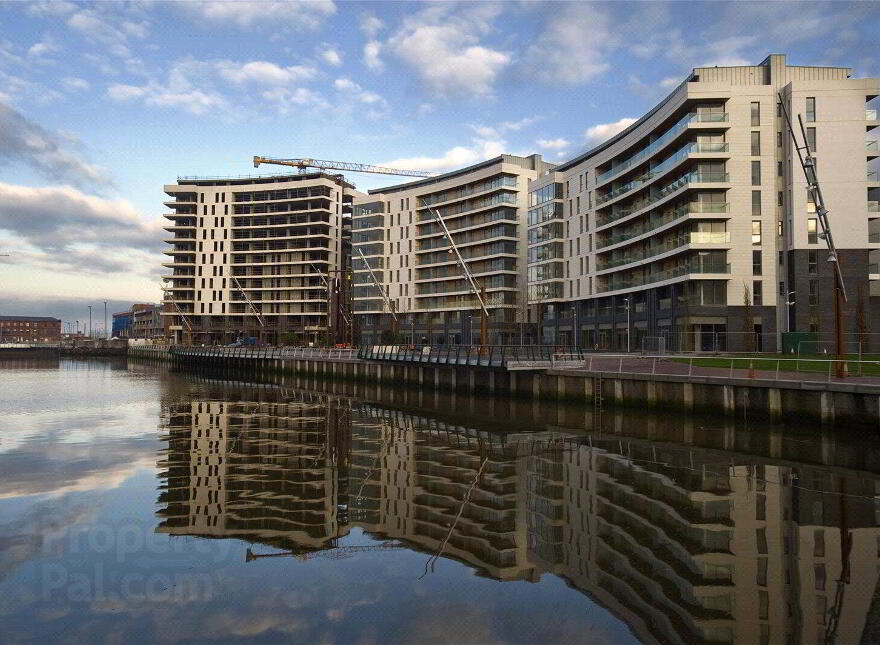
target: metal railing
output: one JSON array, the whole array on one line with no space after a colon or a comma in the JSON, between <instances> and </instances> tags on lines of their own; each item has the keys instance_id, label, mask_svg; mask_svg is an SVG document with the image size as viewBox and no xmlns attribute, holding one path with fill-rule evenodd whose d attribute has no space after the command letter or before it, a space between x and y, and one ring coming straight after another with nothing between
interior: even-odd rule
<instances>
[{"instance_id":1,"label":"metal railing","mask_svg":"<svg viewBox=\"0 0 880 645\"><path fill-rule=\"evenodd\" d=\"M357 350L349 348L316 348L294 347L203 347L178 345L165 348L177 356L198 356L237 359L307 359L334 360L351 360L357 357Z\"/></svg>"},{"instance_id":2,"label":"metal railing","mask_svg":"<svg viewBox=\"0 0 880 645\"><path fill-rule=\"evenodd\" d=\"M358 358L369 360L390 361L435 364L483 366L490 367L511 367L516 363L546 363L545 367L549 367L552 363L554 355L564 355L583 356L582 349L573 346L541 345L402 345L370 345L361 347L358 353Z\"/></svg>"},{"instance_id":3,"label":"metal railing","mask_svg":"<svg viewBox=\"0 0 880 645\"><path fill-rule=\"evenodd\" d=\"M713 357L660 355L636 356L632 354L586 354L580 352L576 354L557 353L552 356L552 369L578 370L608 374L621 374L663 376L708 377L723 377L732 379L763 380L786 382L831 382L840 380L840 367L848 377L880 376L880 361L849 359L831 359L804 357L789 358L717 356ZM880 387L880 377L877 382L869 384Z\"/></svg>"}]
</instances>

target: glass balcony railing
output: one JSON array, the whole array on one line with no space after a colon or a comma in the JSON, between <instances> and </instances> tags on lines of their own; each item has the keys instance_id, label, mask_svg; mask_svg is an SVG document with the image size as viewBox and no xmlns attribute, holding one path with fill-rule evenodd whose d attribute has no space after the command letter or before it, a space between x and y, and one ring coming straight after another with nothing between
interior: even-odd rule
<instances>
[{"instance_id":1,"label":"glass balcony railing","mask_svg":"<svg viewBox=\"0 0 880 645\"><path fill-rule=\"evenodd\" d=\"M866 109L866 120L871 121L877 121L878 119L878 111L875 109Z\"/></svg>"},{"instance_id":2,"label":"glass balcony railing","mask_svg":"<svg viewBox=\"0 0 880 645\"><path fill-rule=\"evenodd\" d=\"M651 245L646 248L627 253L597 266L597 270L602 271L642 261L693 244L725 244L730 242L730 232L691 232L684 235L678 236L664 243Z\"/></svg>"},{"instance_id":3,"label":"glass balcony railing","mask_svg":"<svg viewBox=\"0 0 880 645\"><path fill-rule=\"evenodd\" d=\"M726 122L728 118L728 113L689 113L645 148L615 166L611 169L597 176L596 180L599 185L652 155L671 141L692 123L721 122Z\"/></svg>"},{"instance_id":4,"label":"glass balcony railing","mask_svg":"<svg viewBox=\"0 0 880 645\"><path fill-rule=\"evenodd\" d=\"M868 213L869 212L880 212L880 201L868 201L867 206Z\"/></svg>"},{"instance_id":5,"label":"glass balcony railing","mask_svg":"<svg viewBox=\"0 0 880 645\"><path fill-rule=\"evenodd\" d=\"M626 217L653 204L689 184L727 182L729 178L728 173L711 171L703 172L695 171L684 175L649 195L625 208L615 209L609 217L600 218L601 226Z\"/></svg>"},{"instance_id":6,"label":"glass balcony railing","mask_svg":"<svg viewBox=\"0 0 880 645\"><path fill-rule=\"evenodd\" d=\"M632 277L612 275L605 284L599 283L598 292L605 292L633 288L671 279L693 273L710 274L730 274L730 264L717 263L686 263L681 266L651 273L646 275Z\"/></svg>"},{"instance_id":7,"label":"glass balcony railing","mask_svg":"<svg viewBox=\"0 0 880 645\"><path fill-rule=\"evenodd\" d=\"M878 141L876 140L869 140L865 142L866 144L866 151L871 151L875 152L878 151Z\"/></svg>"},{"instance_id":8,"label":"glass balcony railing","mask_svg":"<svg viewBox=\"0 0 880 645\"><path fill-rule=\"evenodd\" d=\"M876 274L880 273L880 268L877 263L870 263L872 264L868 264L868 274Z\"/></svg>"},{"instance_id":9,"label":"glass balcony railing","mask_svg":"<svg viewBox=\"0 0 880 645\"><path fill-rule=\"evenodd\" d=\"M679 163L690 154L724 152L728 151L728 144L723 142L715 143L691 143L683 147L644 174L630 182L604 195L597 197L597 205L601 204L633 190L649 182L654 178L670 169Z\"/></svg>"},{"instance_id":10,"label":"glass balcony railing","mask_svg":"<svg viewBox=\"0 0 880 645\"><path fill-rule=\"evenodd\" d=\"M642 225L628 227L625 231L597 240L597 250L609 246L635 238L665 225L676 220L684 218L691 214L727 213L729 209L728 203L700 202L692 202L651 218ZM608 222L601 221L600 225Z\"/></svg>"},{"instance_id":11,"label":"glass balcony railing","mask_svg":"<svg viewBox=\"0 0 880 645\"><path fill-rule=\"evenodd\" d=\"M501 188L516 188L517 184L517 177L504 175L500 177L484 182L459 189L451 190L435 195L420 199L417 205L418 209L444 202L462 198L485 191Z\"/></svg>"},{"instance_id":12,"label":"glass balcony railing","mask_svg":"<svg viewBox=\"0 0 880 645\"><path fill-rule=\"evenodd\" d=\"M497 204L505 204L516 205L517 199L515 195L504 193L463 203L437 209L442 217L446 218L467 212L485 208ZM423 212L419 212L417 220L419 222L432 221L436 219L434 210Z\"/></svg>"},{"instance_id":13,"label":"glass balcony railing","mask_svg":"<svg viewBox=\"0 0 880 645\"><path fill-rule=\"evenodd\" d=\"M877 182L878 180L878 171L874 170L875 171L867 171L867 181L872 182Z\"/></svg>"},{"instance_id":14,"label":"glass balcony railing","mask_svg":"<svg viewBox=\"0 0 880 645\"><path fill-rule=\"evenodd\" d=\"M869 235L869 243L880 243L880 232L870 232Z\"/></svg>"}]
</instances>

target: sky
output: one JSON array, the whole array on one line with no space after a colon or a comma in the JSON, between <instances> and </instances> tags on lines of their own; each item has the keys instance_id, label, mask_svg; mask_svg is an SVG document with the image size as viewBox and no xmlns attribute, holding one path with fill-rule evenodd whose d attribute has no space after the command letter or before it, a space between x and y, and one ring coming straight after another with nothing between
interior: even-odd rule
<instances>
[{"instance_id":1,"label":"sky","mask_svg":"<svg viewBox=\"0 0 880 645\"><path fill-rule=\"evenodd\" d=\"M550 161L565 161L623 129L665 97L697 66L758 64L770 53L787 53L789 64L847 66L859 77L880 75L880 3L766 2L649 3L483 2L340 2L333 0L277 2L89 2L0 0L0 314L55 315L65 320L84 319L88 304L120 311L133 302L159 301L164 246L163 187L183 175L253 174L252 156L310 157L432 171L446 171L505 153L542 155ZM363 190L401 182L401 178L354 174L347 177Z\"/></svg>"}]
</instances>

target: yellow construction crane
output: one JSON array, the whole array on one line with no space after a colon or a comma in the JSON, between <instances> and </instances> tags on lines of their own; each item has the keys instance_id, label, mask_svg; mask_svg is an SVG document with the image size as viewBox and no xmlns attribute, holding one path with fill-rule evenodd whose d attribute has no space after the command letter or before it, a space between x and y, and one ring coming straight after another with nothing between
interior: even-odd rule
<instances>
[{"instance_id":1,"label":"yellow construction crane","mask_svg":"<svg viewBox=\"0 0 880 645\"><path fill-rule=\"evenodd\" d=\"M398 169L348 162L332 161L307 158L296 158L284 159L253 156L253 162L255 169L263 163L296 167L302 173L308 172L308 168L315 168L321 170L336 170L365 173L404 176L425 178L435 176L436 173L420 171Z\"/></svg>"}]
</instances>

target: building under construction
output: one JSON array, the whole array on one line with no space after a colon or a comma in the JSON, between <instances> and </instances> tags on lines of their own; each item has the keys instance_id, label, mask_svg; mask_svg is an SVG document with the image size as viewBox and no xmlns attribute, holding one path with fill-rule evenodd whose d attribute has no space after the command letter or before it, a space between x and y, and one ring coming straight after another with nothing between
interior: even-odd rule
<instances>
[{"instance_id":1,"label":"building under construction","mask_svg":"<svg viewBox=\"0 0 880 645\"><path fill-rule=\"evenodd\" d=\"M255 177L178 178L178 183L164 186L171 200L164 202L173 212L166 213L170 261L163 265L169 269L162 278L167 332L176 343L227 344L246 337L270 344L303 344L350 341L350 330L344 305L349 227L342 225L350 212L355 187L339 175L318 172Z\"/></svg>"}]
</instances>

